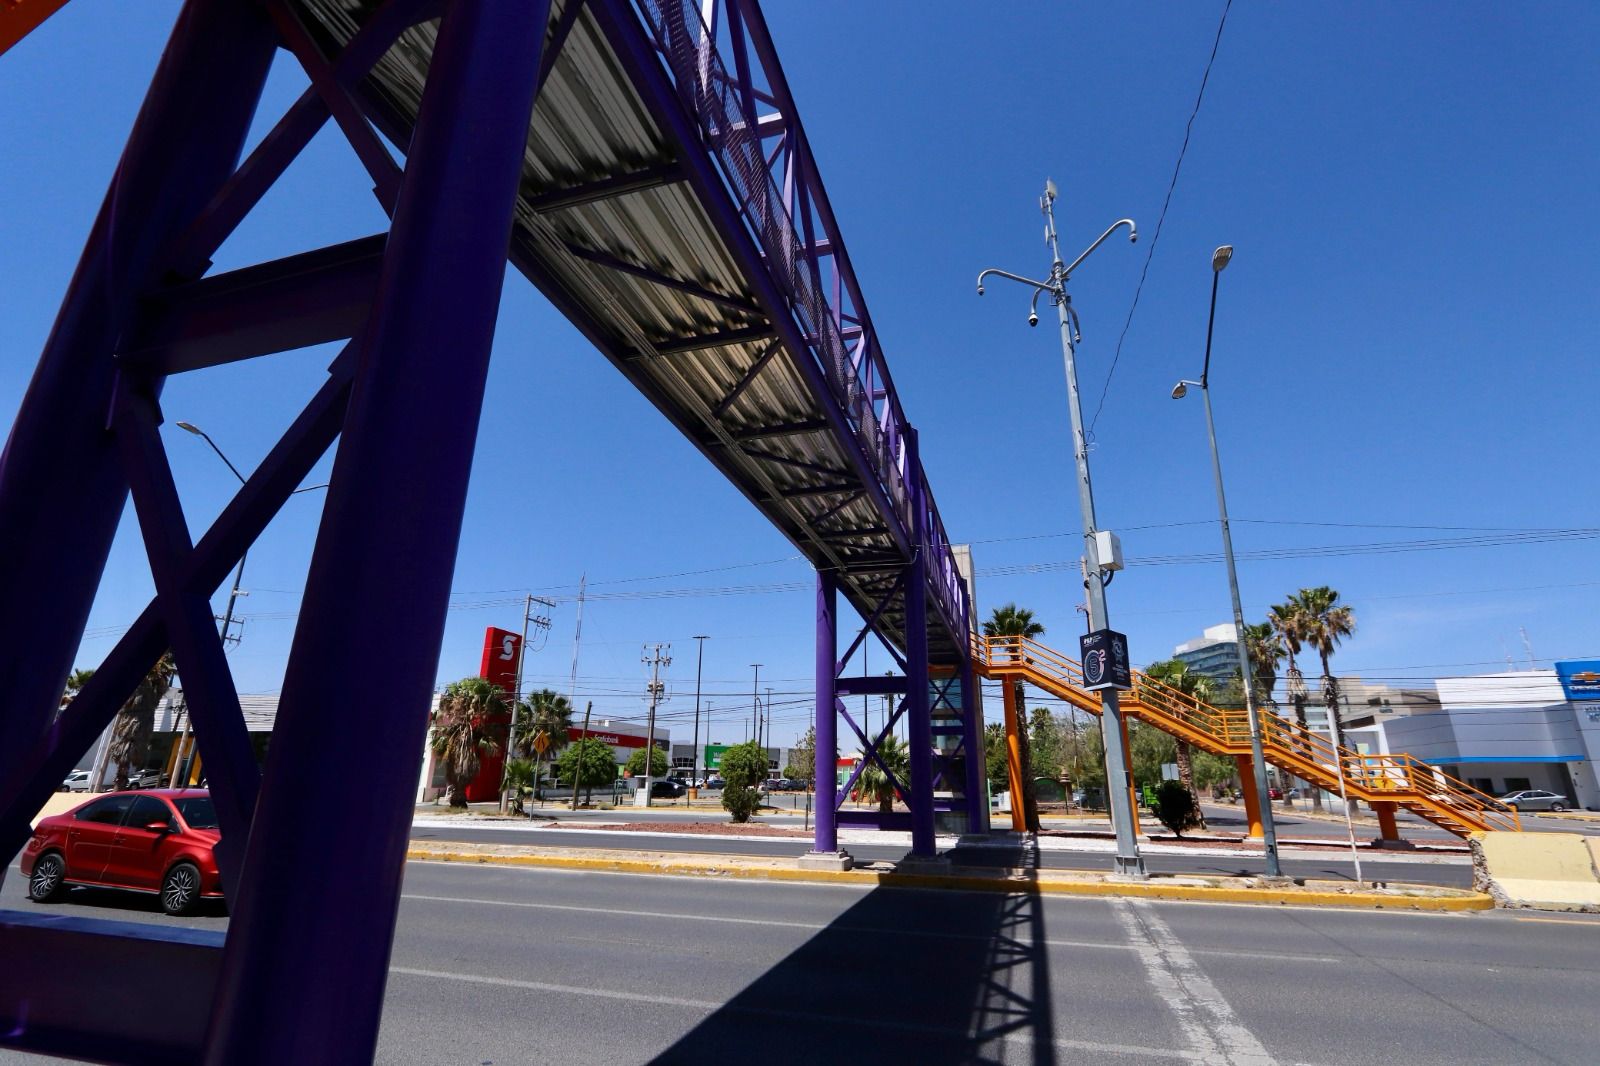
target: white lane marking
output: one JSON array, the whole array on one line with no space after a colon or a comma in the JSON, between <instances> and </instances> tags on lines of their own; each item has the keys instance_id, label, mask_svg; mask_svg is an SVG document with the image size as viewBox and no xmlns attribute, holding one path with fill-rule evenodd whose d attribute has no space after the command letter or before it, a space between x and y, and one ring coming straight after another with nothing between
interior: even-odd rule
<instances>
[{"instance_id":1,"label":"white lane marking","mask_svg":"<svg viewBox=\"0 0 1600 1066\"><path fill-rule=\"evenodd\" d=\"M819 922L791 921L676 912L668 912L521 901L404 893L402 899L436 903L469 904L561 912L603 914L610 917L627 917L676 920L816 931L831 929L841 933L902 936L939 939L990 942L994 937L978 934L965 934L931 930L867 926L851 924L835 926L836 919ZM1197 954L1311 963L1340 963L1347 960L1338 957L1219 949L1195 949ZM1125 951L1138 950L1133 944L1049 938L1041 943L1047 947Z\"/></svg>"},{"instance_id":2,"label":"white lane marking","mask_svg":"<svg viewBox=\"0 0 1600 1066\"><path fill-rule=\"evenodd\" d=\"M709 1014L724 1008L746 1014L828 1025L850 1025L972 1040L972 1035L964 1030L902 1021L881 1017L856 1017L775 1007L744 1005L615 990L580 987L534 981L391 965L389 973L554 994L684 1008ZM1207 1059L1193 1051L1056 1038L1052 1044L1059 1049L1209 1063L1217 1060ZM1030 1047L1035 1043L1027 1035L1012 1033L993 1041Z\"/></svg>"},{"instance_id":3,"label":"white lane marking","mask_svg":"<svg viewBox=\"0 0 1600 1066\"><path fill-rule=\"evenodd\" d=\"M1192 1049L1204 1062L1240 1066L1277 1066L1275 1061L1251 1032L1244 1026L1224 997L1194 961L1179 939L1146 901L1115 900L1112 908L1143 965L1156 996L1172 1009Z\"/></svg>"}]
</instances>

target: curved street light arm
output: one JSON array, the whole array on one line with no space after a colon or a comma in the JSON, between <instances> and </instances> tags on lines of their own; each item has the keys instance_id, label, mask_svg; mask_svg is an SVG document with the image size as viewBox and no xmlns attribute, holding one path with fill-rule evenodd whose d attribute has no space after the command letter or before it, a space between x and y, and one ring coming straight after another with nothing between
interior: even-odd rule
<instances>
[{"instance_id":1,"label":"curved street light arm","mask_svg":"<svg viewBox=\"0 0 1600 1066\"><path fill-rule=\"evenodd\" d=\"M982 296L984 289L983 282L986 277L992 274L1007 278L1011 280L1032 286L1037 290L1053 291L1053 284L1042 282L995 268L990 268L981 272L977 280L978 293Z\"/></svg>"},{"instance_id":2,"label":"curved street light arm","mask_svg":"<svg viewBox=\"0 0 1600 1066\"><path fill-rule=\"evenodd\" d=\"M1137 242L1137 234L1136 223L1130 218L1124 218L1114 223L1062 272L1064 278L1070 276L1072 272L1114 232L1124 225L1128 227L1130 236L1130 243Z\"/></svg>"}]
</instances>

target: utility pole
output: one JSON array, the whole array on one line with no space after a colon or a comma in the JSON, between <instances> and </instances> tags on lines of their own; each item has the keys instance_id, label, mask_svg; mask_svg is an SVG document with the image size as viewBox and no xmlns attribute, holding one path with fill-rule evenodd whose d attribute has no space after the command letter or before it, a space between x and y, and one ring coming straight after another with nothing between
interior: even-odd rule
<instances>
[{"instance_id":1,"label":"utility pole","mask_svg":"<svg viewBox=\"0 0 1600 1066\"><path fill-rule=\"evenodd\" d=\"M652 780L652 766L654 751L656 709L663 695L664 687L660 679L660 668L671 665L670 644L657 643L646 649L641 661L650 666L652 671L652 678L648 686L649 706L643 773L643 783L635 797L635 806L650 807L650 791Z\"/></svg>"},{"instance_id":2,"label":"utility pole","mask_svg":"<svg viewBox=\"0 0 1600 1066\"><path fill-rule=\"evenodd\" d=\"M772 698L772 689L769 685L766 690L767 697L764 707L764 713L763 717L765 726L763 746L764 752L770 749L771 739L772 711L773 707Z\"/></svg>"},{"instance_id":3,"label":"utility pole","mask_svg":"<svg viewBox=\"0 0 1600 1066\"><path fill-rule=\"evenodd\" d=\"M1109 628L1105 589L1113 574L1113 560L1101 557L1088 457L1088 449L1077 379L1074 344L1081 337L1066 285L1073 271L1120 227L1127 226L1131 242L1138 237L1133 219L1119 219L1068 266L1060 256L1053 206L1058 193L1054 181L1048 181L1039 205L1046 221L1045 238L1053 259L1048 280L1040 281L996 269L984 269L977 278L978 295L984 294L984 278L992 273L1034 288L1029 325L1037 325L1036 305L1040 294L1048 294L1057 311L1066 380L1077 484L1088 569L1085 581L1091 631ZM1147 875L1135 833L1131 775L1123 733L1123 721L1116 688L1100 689L1106 753L1107 791L1117 843L1115 873L1144 879Z\"/></svg>"},{"instance_id":4,"label":"utility pole","mask_svg":"<svg viewBox=\"0 0 1600 1066\"><path fill-rule=\"evenodd\" d=\"M754 671L754 677L752 689L752 703L751 732L747 735L747 739L759 739L758 721L759 705L759 671L761 663L752 664Z\"/></svg>"},{"instance_id":5,"label":"utility pole","mask_svg":"<svg viewBox=\"0 0 1600 1066\"><path fill-rule=\"evenodd\" d=\"M691 778L689 795L693 798L698 798L698 783L700 779L700 767L701 759L699 735L704 641L708 639L708 635L698 635L692 638L697 641L697 661L694 736L691 754ZM709 736L709 718L706 728Z\"/></svg>"},{"instance_id":6,"label":"utility pole","mask_svg":"<svg viewBox=\"0 0 1600 1066\"><path fill-rule=\"evenodd\" d=\"M592 700L588 700L586 706L579 751L580 755L575 761L575 766L572 785L571 810L577 812L579 804L579 784L582 776L583 764L582 756L586 743L589 738L589 731L592 709Z\"/></svg>"},{"instance_id":7,"label":"utility pole","mask_svg":"<svg viewBox=\"0 0 1600 1066\"><path fill-rule=\"evenodd\" d=\"M530 593L526 597L518 656L515 690L511 704L511 717L503 766L500 805L500 813L507 813L509 802L509 770L511 759L515 751L517 716L522 704L522 684L528 645L528 637L530 622L539 629L548 630L552 623L548 615L533 616L533 608L536 603L542 606L548 611L554 609L554 601L534 596ZM534 787L538 788L537 776ZM530 712L530 729L532 724Z\"/></svg>"},{"instance_id":8,"label":"utility pole","mask_svg":"<svg viewBox=\"0 0 1600 1066\"><path fill-rule=\"evenodd\" d=\"M581 640L582 619L586 585L586 572L581 576L577 599L576 622L569 691L569 703L575 705L575 698Z\"/></svg>"}]
</instances>

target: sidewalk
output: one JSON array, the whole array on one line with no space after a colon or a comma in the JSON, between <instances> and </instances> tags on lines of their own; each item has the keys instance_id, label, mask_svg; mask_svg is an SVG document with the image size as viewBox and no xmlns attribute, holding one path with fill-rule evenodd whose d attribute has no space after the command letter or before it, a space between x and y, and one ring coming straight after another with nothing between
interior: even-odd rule
<instances>
[{"instance_id":1,"label":"sidewalk","mask_svg":"<svg viewBox=\"0 0 1600 1066\"><path fill-rule=\"evenodd\" d=\"M1338 881L1271 884L1260 878L1182 875L1157 875L1138 881L1092 872L995 869L911 862L875 863L847 871L800 869L794 859L707 854L613 851L457 843L413 844L406 857L413 861L513 866L650 875L751 879L782 882L825 883L863 888L892 887L973 891L1025 892L1046 895L1149 898L1186 901L1433 911L1471 911L1492 909L1494 900L1481 892L1419 885L1356 889Z\"/></svg>"}]
</instances>

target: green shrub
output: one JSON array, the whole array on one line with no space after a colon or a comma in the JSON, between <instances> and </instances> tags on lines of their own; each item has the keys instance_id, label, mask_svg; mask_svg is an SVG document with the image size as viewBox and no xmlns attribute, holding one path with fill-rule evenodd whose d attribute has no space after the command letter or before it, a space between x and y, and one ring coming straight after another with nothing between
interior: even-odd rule
<instances>
[{"instance_id":1,"label":"green shrub","mask_svg":"<svg viewBox=\"0 0 1600 1066\"><path fill-rule=\"evenodd\" d=\"M1163 782L1155 791L1154 811L1159 821L1180 838L1183 830L1201 825L1199 810L1192 793L1179 781L1168 780Z\"/></svg>"},{"instance_id":2,"label":"green shrub","mask_svg":"<svg viewBox=\"0 0 1600 1066\"><path fill-rule=\"evenodd\" d=\"M768 760L766 751L753 740L727 749L721 755L720 769L725 781L721 803L737 823L747 822L760 805L760 797L756 786L768 776Z\"/></svg>"}]
</instances>

